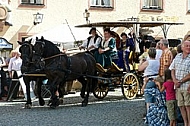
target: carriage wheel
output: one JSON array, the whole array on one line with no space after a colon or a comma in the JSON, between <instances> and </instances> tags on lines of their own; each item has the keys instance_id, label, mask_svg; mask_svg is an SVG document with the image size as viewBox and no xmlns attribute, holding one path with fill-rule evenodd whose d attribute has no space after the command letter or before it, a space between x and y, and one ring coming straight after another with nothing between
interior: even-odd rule
<instances>
[{"instance_id":1,"label":"carriage wheel","mask_svg":"<svg viewBox=\"0 0 190 126\"><path fill-rule=\"evenodd\" d=\"M107 96L108 92L108 86L104 84L104 81L102 80L98 80L97 86L95 88L93 92L94 96L99 99L102 99Z\"/></svg>"},{"instance_id":2,"label":"carriage wheel","mask_svg":"<svg viewBox=\"0 0 190 126\"><path fill-rule=\"evenodd\" d=\"M122 92L125 98L128 99L134 99L136 96L138 92L139 84L139 82L135 74L131 73L127 73L127 75L126 73L123 79L122 88Z\"/></svg>"}]
</instances>

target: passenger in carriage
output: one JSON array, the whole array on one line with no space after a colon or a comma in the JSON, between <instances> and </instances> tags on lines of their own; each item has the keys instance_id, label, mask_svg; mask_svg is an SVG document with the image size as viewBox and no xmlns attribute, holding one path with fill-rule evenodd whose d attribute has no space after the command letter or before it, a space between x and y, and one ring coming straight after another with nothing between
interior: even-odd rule
<instances>
[{"instance_id":1,"label":"passenger in carriage","mask_svg":"<svg viewBox=\"0 0 190 126\"><path fill-rule=\"evenodd\" d=\"M116 49L118 49L118 45L119 45L121 40L120 37L116 32L112 31L111 32L111 37L113 37L116 41ZM116 64L117 64L119 59L118 55L119 54L115 55L112 57L112 61Z\"/></svg>"},{"instance_id":2,"label":"passenger in carriage","mask_svg":"<svg viewBox=\"0 0 190 126\"><path fill-rule=\"evenodd\" d=\"M128 36L128 38L129 44L128 42L129 46L130 51L134 51L135 47L135 42L134 42L136 38L136 37L135 33L132 32L128 33L129 38Z\"/></svg>"},{"instance_id":3,"label":"passenger in carriage","mask_svg":"<svg viewBox=\"0 0 190 126\"><path fill-rule=\"evenodd\" d=\"M144 52L145 48L145 42L144 35L141 33L139 33L139 37L137 39L138 45L139 43L140 54L141 56Z\"/></svg>"},{"instance_id":4,"label":"passenger in carriage","mask_svg":"<svg viewBox=\"0 0 190 126\"><path fill-rule=\"evenodd\" d=\"M129 40L127 35L126 33L122 33L121 36L122 40L121 40L119 45L118 48L118 54L119 58L118 63L117 62L118 67L122 68L124 71L130 71L129 60L129 55L131 50L129 50L134 48L134 47L130 40Z\"/></svg>"},{"instance_id":5,"label":"passenger in carriage","mask_svg":"<svg viewBox=\"0 0 190 126\"><path fill-rule=\"evenodd\" d=\"M81 50L82 49L86 49L92 53L94 54L94 52L98 50L99 45L102 40L102 37L101 37L97 34L96 29L94 26L89 32L89 34L90 34L92 35L88 37L79 48Z\"/></svg>"},{"instance_id":6,"label":"passenger in carriage","mask_svg":"<svg viewBox=\"0 0 190 126\"><path fill-rule=\"evenodd\" d=\"M107 68L111 66L112 64L112 57L115 55L117 55L116 42L114 38L112 37L111 36L111 32L109 28L105 28L104 31L104 39L100 44L99 49L98 47L98 51L96 51L94 55L97 63L98 63L104 67L105 68Z\"/></svg>"}]
</instances>

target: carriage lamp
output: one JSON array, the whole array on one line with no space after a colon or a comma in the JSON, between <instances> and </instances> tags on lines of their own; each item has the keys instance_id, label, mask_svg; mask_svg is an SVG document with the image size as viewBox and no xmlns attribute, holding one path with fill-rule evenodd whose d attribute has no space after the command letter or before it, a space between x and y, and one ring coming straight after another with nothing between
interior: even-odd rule
<instances>
[{"instance_id":1,"label":"carriage lamp","mask_svg":"<svg viewBox=\"0 0 190 126\"><path fill-rule=\"evenodd\" d=\"M33 21L34 25L40 24L38 23L42 23L43 18L43 14L37 13L38 14L33 14L34 18L34 23Z\"/></svg>"},{"instance_id":2,"label":"carriage lamp","mask_svg":"<svg viewBox=\"0 0 190 126\"><path fill-rule=\"evenodd\" d=\"M90 14L86 8L84 14L83 12L83 17L86 18L86 22L87 24L91 22L89 20Z\"/></svg>"}]
</instances>

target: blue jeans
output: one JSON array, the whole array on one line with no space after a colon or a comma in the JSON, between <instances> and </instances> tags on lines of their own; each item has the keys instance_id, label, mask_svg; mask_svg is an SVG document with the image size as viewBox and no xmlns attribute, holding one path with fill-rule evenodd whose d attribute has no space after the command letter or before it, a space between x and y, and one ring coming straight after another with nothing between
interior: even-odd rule
<instances>
[{"instance_id":1,"label":"blue jeans","mask_svg":"<svg viewBox=\"0 0 190 126\"><path fill-rule=\"evenodd\" d=\"M156 100L155 96L154 96L151 94L146 94L145 92L144 96L145 98L145 102L148 103L152 103L156 102ZM145 89L156 88L156 85L154 81L150 80L149 80L146 85Z\"/></svg>"}]
</instances>

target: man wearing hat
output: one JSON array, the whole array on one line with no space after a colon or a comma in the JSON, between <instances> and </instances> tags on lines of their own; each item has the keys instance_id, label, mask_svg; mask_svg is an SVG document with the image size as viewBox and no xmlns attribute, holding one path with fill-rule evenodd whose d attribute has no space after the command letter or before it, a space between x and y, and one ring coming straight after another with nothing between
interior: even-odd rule
<instances>
[{"instance_id":1,"label":"man wearing hat","mask_svg":"<svg viewBox=\"0 0 190 126\"><path fill-rule=\"evenodd\" d=\"M97 34L95 26L94 28L93 26L89 32L89 34L90 34L92 35L88 37L79 48L80 49L86 49L94 54L94 52L98 50L99 45L102 40L102 38Z\"/></svg>"}]
</instances>

